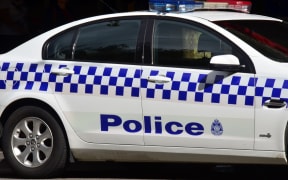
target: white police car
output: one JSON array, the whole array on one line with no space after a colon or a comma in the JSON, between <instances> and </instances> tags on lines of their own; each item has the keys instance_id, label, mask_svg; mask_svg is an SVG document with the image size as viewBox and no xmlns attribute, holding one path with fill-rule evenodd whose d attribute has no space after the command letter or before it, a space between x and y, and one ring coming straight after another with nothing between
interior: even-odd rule
<instances>
[{"instance_id":1,"label":"white police car","mask_svg":"<svg viewBox=\"0 0 288 180\"><path fill-rule=\"evenodd\" d=\"M70 160L80 161L185 162L244 163L286 164L287 160L288 80L288 27L287 23L275 18L240 12L216 11L196 11L183 13L167 12L153 12L159 7L165 10L179 10L180 6L173 4L162 6L151 0L151 12L133 12L105 15L85 19L70 23L45 33L0 56L0 120L3 127L2 140L2 148L6 160L19 175L27 178L52 177L61 171ZM182 11L197 7L185 1ZM250 6L244 3L239 10L249 10ZM230 6L229 2L220 2L221 8ZM213 8L219 6L212 1ZM203 4L209 9L209 3Z\"/></svg>"}]
</instances>

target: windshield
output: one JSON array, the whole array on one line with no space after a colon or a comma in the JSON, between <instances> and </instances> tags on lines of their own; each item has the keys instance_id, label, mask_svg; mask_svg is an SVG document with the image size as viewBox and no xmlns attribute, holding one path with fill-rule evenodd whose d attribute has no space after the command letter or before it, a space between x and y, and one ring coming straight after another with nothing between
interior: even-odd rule
<instances>
[{"instance_id":1,"label":"windshield","mask_svg":"<svg viewBox=\"0 0 288 180\"><path fill-rule=\"evenodd\" d=\"M217 24L231 32L250 45L264 55L276 61L283 62L288 62L288 26L287 22L282 22L262 20L237 20L233 21L220 21L214 22Z\"/></svg>"}]
</instances>

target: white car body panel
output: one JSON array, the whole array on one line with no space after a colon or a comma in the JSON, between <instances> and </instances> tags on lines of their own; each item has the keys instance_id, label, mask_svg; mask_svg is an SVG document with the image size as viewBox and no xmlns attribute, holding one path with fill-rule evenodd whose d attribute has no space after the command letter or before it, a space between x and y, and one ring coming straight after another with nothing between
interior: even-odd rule
<instances>
[{"instance_id":1,"label":"white car body panel","mask_svg":"<svg viewBox=\"0 0 288 180\"><path fill-rule=\"evenodd\" d=\"M182 68L178 68L144 67L143 74L144 79L148 77L151 71L159 71L158 74L162 76L173 72L173 81L166 83L148 83L148 89L155 89L155 95L152 99L144 98L149 92L142 91L143 101L144 116L148 115L152 116L152 122L154 116L159 116L162 120L163 133L157 133L157 128L152 126L152 133L145 134L145 145L181 147L205 148L218 149L253 149L254 137L254 106L245 106L245 97L238 97L237 106L242 108L236 108L231 104L229 104L229 96L224 94L219 96L223 84L231 84L233 77L242 77L239 83L244 86L248 84L249 78L254 77L253 75L239 74L234 74L231 77L229 73L198 70L193 70ZM203 95L203 99L194 99L194 93L190 92L194 87L197 93L201 94L204 93L204 83L211 84L211 94L207 92ZM185 125L192 122L203 125L203 132L196 127L192 135L187 132ZM167 124L175 121L182 124L175 123L171 126L170 133L164 130L164 126L168 128ZM255 87L250 87L247 91L246 95L254 96ZM214 132L214 123L218 123L223 129L218 132ZM229 94L237 94L238 88L231 86L229 90ZM168 93L164 100L162 97L162 89ZM198 82L191 84L180 80L185 78L190 82ZM222 79L215 80L218 75ZM157 86L163 86L163 88L157 88ZM181 94L182 91L187 93ZM215 98L212 103L211 99ZM237 127L236 129L231 127Z\"/></svg>"},{"instance_id":2,"label":"white car body panel","mask_svg":"<svg viewBox=\"0 0 288 180\"><path fill-rule=\"evenodd\" d=\"M89 143L116 144L134 144L143 145L143 131L133 134L126 134L121 126L108 129L109 131L101 131L101 125L100 118L101 114L116 114L125 119L137 119L141 120L142 118L141 96L131 96L133 89L124 88L124 84L128 82L126 81L128 78L133 79L130 86L138 88L140 87L140 78L134 78L135 74L140 77L136 72L140 72L140 67L131 65L131 66L126 65L125 71L122 78L117 78L117 82L117 86L109 87L108 86L112 80L111 76L115 78L120 75L123 66L110 64L110 65L91 63L71 63L69 66L70 70L76 67L81 67L80 72L76 72L71 75L71 82L77 84L78 82L79 76L83 76L83 82L77 88L77 92L71 94L69 84L63 86L63 91L54 93L60 107L73 128L81 139ZM84 93L87 88L86 85L92 85L95 80L92 76L86 76L88 71L93 69L97 67L97 71L95 75L99 77L99 82L101 85L97 87L90 93ZM118 87L122 89L124 94L118 95L113 92L118 92ZM104 75L106 70L111 70L111 74ZM59 61L59 64L66 64L64 62ZM51 87L56 86L52 83ZM116 82L111 82L112 85Z\"/></svg>"}]
</instances>

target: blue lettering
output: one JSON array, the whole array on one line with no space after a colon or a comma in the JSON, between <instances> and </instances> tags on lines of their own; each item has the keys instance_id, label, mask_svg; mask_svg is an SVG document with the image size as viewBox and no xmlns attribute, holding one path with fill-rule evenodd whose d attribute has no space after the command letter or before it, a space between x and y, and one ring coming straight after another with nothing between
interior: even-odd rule
<instances>
[{"instance_id":1,"label":"blue lettering","mask_svg":"<svg viewBox=\"0 0 288 180\"><path fill-rule=\"evenodd\" d=\"M161 117L157 116L155 118L155 133L158 134L162 134L162 126Z\"/></svg>"},{"instance_id":2,"label":"blue lettering","mask_svg":"<svg viewBox=\"0 0 288 180\"><path fill-rule=\"evenodd\" d=\"M145 131L143 132L147 133L151 133L152 129L151 131L152 128L151 127L151 117L149 116L144 116L144 123Z\"/></svg>"},{"instance_id":3,"label":"blue lettering","mask_svg":"<svg viewBox=\"0 0 288 180\"><path fill-rule=\"evenodd\" d=\"M178 135L183 133L183 130L178 128L182 128L183 127L181 123L177 122L168 122L165 127L166 131L170 134L174 135ZM175 131L172 130L172 126L176 126L178 129Z\"/></svg>"},{"instance_id":4,"label":"blue lettering","mask_svg":"<svg viewBox=\"0 0 288 180\"><path fill-rule=\"evenodd\" d=\"M124 122L123 126L125 131L132 133L139 132L142 128L142 127L141 123L135 120L126 120L128 121ZM131 125L133 125L134 123L134 128L131 127Z\"/></svg>"},{"instance_id":5,"label":"blue lettering","mask_svg":"<svg viewBox=\"0 0 288 180\"><path fill-rule=\"evenodd\" d=\"M109 126L114 126L114 127L118 126L122 124L122 121L120 117L115 115L108 115L102 114L100 115L101 125L101 131L109 131Z\"/></svg>"},{"instance_id":6,"label":"blue lettering","mask_svg":"<svg viewBox=\"0 0 288 180\"><path fill-rule=\"evenodd\" d=\"M101 114L100 117L101 127L101 131L109 131L110 126L111 127L122 127L126 132L130 133L134 133L141 132L142 129L146 134L151 134L152 132L152 123L151 116L144 116L144 123L143 125L141 121L133 120L124 120L122 121L121 117L117 116L118 115ZM193 136L198 136L203 134L204 132L204 127L202 124L195 122L190 122L185 125L184 123L184 126L181 122L173 121L168 122L162 126L162 120L161 116L155 116L154 118L155 134L162 134L163 132L163 127L165 127L165 131L169 134L174 135L179 135L184 133L185 132L190 135Z\"/></svg>"},{"instance_id":7,"label":"blue lettering","mask_svg":"<svg viewBox=\"0 0 288 180\"><path fill-rule=\"evenodd\" d=\"M186 132L191 135L194 136L198 136L204 133L204 129L203 125L199 124L201 123L192 122L190 123L188 123L185 127Z\"/></svg>"}]
</instances>

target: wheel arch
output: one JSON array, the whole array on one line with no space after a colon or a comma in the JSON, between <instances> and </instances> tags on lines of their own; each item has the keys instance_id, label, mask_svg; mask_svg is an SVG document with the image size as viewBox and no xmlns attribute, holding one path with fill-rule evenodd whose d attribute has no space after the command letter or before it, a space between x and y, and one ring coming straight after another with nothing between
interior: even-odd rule
<instances>
[{"instance_id":1,"label":"wheel arch","mask_svg":"<svg viewBox=\"0 0 288 180\"><path fill-rule=\"evenodd\" d=\"M285 130L284 145L285 151L286 161L287 163L288 155L288 122L287 122Z\"/></svg>"},{"instance_id":2,"label":"wheel arch","mask_svg":"<svg viewBox=\"0 0 288 180\"><path fill-rule=\"evenodd\" d=\"M25 106L35 106L40 107L44 109L50 113L56 120L62 130L64 134L68 149L68 155L71 156L70 146L67 134L67 132L65 129L65 127L60 117L56 111L56 110L46 103L38 99L28 98L24 98L13 102L6 107L2 114L0 118L0 122L4 128L6 122L10 115L12 113L19 108ZM72 156L71 158L70 156L70 162L71 160ZM1 133L1 137L2 139L2 135Z\"/></svg>"}]
</instances>

